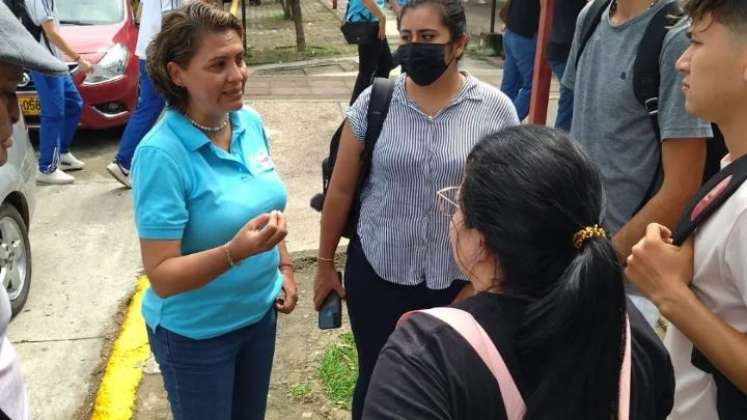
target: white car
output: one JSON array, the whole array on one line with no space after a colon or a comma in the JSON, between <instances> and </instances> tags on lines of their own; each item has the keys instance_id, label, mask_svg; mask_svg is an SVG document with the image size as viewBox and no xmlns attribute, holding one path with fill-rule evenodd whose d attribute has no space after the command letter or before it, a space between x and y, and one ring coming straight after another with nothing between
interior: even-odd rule
<instances>
[{"instance_id":1,"label":"white car","mask_svg":"<svg viewBox=\"0 0 747 420\"><path fill-rule=\"evenodd\" d=\"M31 280L32 264L29 231L30 222L35 206L36 173L38 164L30 142L24 120L22 118L13 128L13 145L8 151L8 162L0 168L0 285L5 288L11 301L13 315L17 314L27 301Z\"/></svg>"}]
</instances>

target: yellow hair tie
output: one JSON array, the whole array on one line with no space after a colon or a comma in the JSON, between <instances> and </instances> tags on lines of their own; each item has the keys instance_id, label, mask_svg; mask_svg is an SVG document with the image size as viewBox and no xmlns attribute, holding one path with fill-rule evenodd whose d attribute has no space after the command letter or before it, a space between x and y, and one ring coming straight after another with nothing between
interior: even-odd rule
<instances>
[{"instance_id":1,"label":"yellow hair tie","mask_svg":"<svg viewBox=\"0 0 747 420\"><path fill-rule=\"evenodd\" d=\"M585 242L589 239L597 237L599 238L606 237L606 232L603 228L596 224L590 227L586 227L580 230L574 235L573 239L573 243L577 250L581 250Z\"/></svg>"}]
</instances>

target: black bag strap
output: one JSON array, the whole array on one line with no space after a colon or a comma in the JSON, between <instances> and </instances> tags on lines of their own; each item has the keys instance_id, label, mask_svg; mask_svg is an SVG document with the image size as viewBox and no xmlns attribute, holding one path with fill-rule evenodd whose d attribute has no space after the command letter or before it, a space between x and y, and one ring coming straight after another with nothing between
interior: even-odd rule
<instances>
[{"instance_id":1,"label":"black bag strap","mask_svg":"<svg viewBox=\"0 0 747 420\"><path fill-rule=\"evenodd\" d=\"M383 127L384 122L388 114L389 109L394 89L394 82L386 78L375 78L373 84L367 114L367 128L364 141L364 149L361 155L361 170L358 181L359 190L370 174L373 152Z\"/></svg>"},{"instance_id":2,"label":"black bag strap","mask_svg":"<svg viewBox=\"0 0 747 420\"><path fill-rule=\"evenodd\" d=\"M581 56L593 34L600 22L603 14L610 4L612 0L594 0L594 2L585 15L581 26L580 41L575 59L576 68L577 67Z\"/></svg>"},{"instance_id":3,"label":"black bag strap","mask_svg":"<svg viewBox=\"0 0 747 420\"><path fill-rule=\"evenodd\" d=\"M672 239L675 245L680 246L695 230L699 226L707 220L738 189L747 178L747 154L730 164L705 183L691 200L673 231Z\"/></svg>"},{"instance_id":4,"label":"black bag strap","mask_svg":"<svg viewBox=\"0 0 747 420\"><path fill-rule=\"evenodd\" d=\"M657 141L661 142L660 128L658 120L659 102L659 95L661 82L660 57L663 46L664 40L671 26L677 23L682 15L682 10L676 1L668 4L658 11L649 24L638 47L636 59L634 64L633 81L634 93L637 99L647 112L654 133ZM637 213L651 198L656 193L661 173L663 169L660 157L652 179L642 200L634 212Z\"/></svg>"},{"instance_id":5,"label":"black bag strap","mask_svg":"<svg viewBox=\"0 0 747 420\"><path fill-rule=\"evenodd\" d=\"M691 200L673 231L673 243L678 246L682 245L692 233L720 208L739 188L747 179L747 155L733 162L710 179ZM747 394L742 392L705 357L697 348L693 348L691 363L700 370L713 375L717 390L717 408L720 420L732 420L741 419L747 411Z\"/></svg>"},{"instance_id":6,"label":"black bag strap","mask_svg":"<svg viewBox=\"0 0 747 420\"><path fill-rule=\"evenodd\" d=\"M682 11L677 2L668 4L658 11L649 24L638 47L636 59L634 65L633 79L634 93L639 102L645 107L650 119L656 136L660 141L660 133L658 121L659 95L661 78L660 65L660 56L665 38L669 30L682 17Z\"/></svg>"}]
</instances>

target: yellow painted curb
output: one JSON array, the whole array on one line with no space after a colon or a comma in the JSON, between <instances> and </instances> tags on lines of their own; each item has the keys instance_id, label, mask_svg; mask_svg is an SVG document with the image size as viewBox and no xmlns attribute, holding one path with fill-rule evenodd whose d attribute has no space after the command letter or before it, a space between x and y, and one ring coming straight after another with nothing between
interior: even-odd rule
<instances>
[{"instance_id":1,"label":"yellow painted curb","mask_svg":"<svg viewBox=\"0 0 747 420\"><path fill-rule=\"evenodd\" d=\"M138 279L135 293L125 315L119 335L114 344L101 384L97 393L91 420L128 420L132 418L137 395L138 387L142 378L142 367L149 356L150 352L145 324L140 311L142 298L144 291L148 285L148 280L144 276Z\"/></svg>"}]
</instances>

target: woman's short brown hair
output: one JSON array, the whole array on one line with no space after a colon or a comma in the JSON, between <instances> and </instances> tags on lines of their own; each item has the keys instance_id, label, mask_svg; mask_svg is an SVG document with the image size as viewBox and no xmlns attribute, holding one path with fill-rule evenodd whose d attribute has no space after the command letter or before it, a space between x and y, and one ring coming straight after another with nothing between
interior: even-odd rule
<instances>
[{"instance_id":1,"label":"woman's short brown hair","mask_svg":"<svg viewBox=\"0 0 747 420\"><path fill-rule=\"evenodd\" d=\"M243 28L238 18L203 1L195 1L187 6L168 13L163 18L161 31L150 44L147 49L147 70L156 90L163 95L168 104L184 112L188 103L189 95L185 88L177 85L172 81L166 66L172 61L183 68L187 68L190 62L200 47L202 38L205 34L233 30L241 37Z\"/></svg>"}]
</instances>

